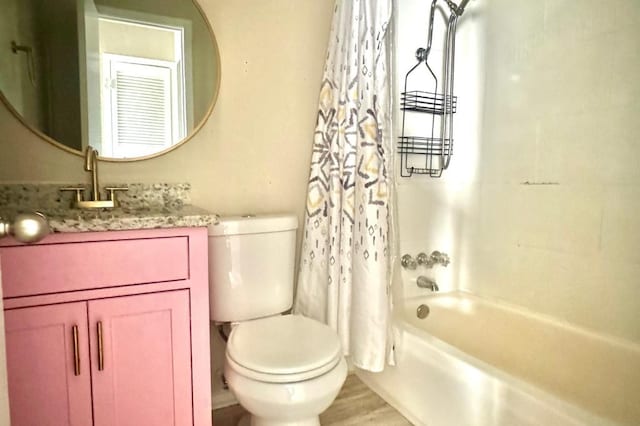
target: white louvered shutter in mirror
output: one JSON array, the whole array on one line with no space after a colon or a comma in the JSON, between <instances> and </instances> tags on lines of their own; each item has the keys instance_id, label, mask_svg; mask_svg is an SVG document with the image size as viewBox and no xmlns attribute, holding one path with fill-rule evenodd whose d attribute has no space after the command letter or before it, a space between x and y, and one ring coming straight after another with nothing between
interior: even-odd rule
<instances>
[{"instance_id":1,"label":"white louvered shutter in mirror","mask_svg":"<svg viewBox=\"0 0 640 426\"><path fill-rule=\"evenodd\" d=\"M183 110L181 100L176 87L177 64L164 61L152 61L141 58L124 57L117 55L109 55L108 70L106 65L103 70L108 72L106 94L103 105L104 122L103 127L105 131L102 147L105 156L122 157L132 157L148 155L169 147L183 137L180 118Z\"/></svg>"}]
</instances>

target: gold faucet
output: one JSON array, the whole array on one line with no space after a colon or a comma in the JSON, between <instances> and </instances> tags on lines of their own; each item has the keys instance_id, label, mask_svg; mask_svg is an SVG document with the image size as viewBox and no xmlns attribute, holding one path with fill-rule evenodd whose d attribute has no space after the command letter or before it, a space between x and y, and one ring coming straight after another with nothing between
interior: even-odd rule
<instances>
[{"instance_id":1,"label":"gold faucet","mask_svg":"<svg viewBox=\"0 0 640 426\"><path fill-rule=\"evenodd\" d=\"M91 179L90 200L84 200L85 187L71 187L61 188L61 191L75 191L75 207L91 209L94 208L112 208L117 206L115 191L127 191L128 187L106 187L105 189L109 194L107 200L102 200L100 192L98 176L98 151L88 145L85 151L85 159L84 170L91 173Z\"/></svg>"},{"instance_id":2,"label":"gold faucet","mask_svg":"<svg viewBox=\"0 0 640 426\"><path fill-rule=\"evenodd\" d=\"M87 146L85 153L85 161L84 170L91 173L91 201L100 201L100 195L98 177L98 163L97 161L98 151L91 147L92 146Z\"/></svg>"}]
</instances>

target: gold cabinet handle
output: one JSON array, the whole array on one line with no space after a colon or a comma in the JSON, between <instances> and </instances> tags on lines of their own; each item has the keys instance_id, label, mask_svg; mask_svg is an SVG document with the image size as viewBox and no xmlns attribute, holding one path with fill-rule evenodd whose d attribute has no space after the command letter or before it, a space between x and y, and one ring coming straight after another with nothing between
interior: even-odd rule
<instances>
[{"instance_id":1,"label":"gold cabinet handle","mask_svg":"<svg viewBox=\"0 0 640 426\"><path fill-rule=\"evenodd\" d=\"M74 357L74 375L79 376L81 372L80 369L79 343L78 328L79 326L75 325L72 328L73 341Z\"/></svg>"},{"instance_id":2,"label":"gold cabinet handle","mask_svg":"<svg viewBox=\"0 0 640 426\"><path fill-rule=\"evenodd\" d=\"M97 325L98 347L98 370L100 371L104 370L104 352L103 337L102 322L98 320Z\"/></svg>"}]
</instances>

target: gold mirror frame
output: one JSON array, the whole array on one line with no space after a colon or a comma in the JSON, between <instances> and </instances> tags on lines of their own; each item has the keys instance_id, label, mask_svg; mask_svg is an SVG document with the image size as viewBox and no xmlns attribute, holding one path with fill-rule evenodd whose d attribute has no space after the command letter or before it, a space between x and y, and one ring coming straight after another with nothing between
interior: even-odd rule
<instances>
[{"instance_id":1,"label":"gold mirror frame","mask_svg":"<svg viewBox=\"0 0 640 426\"><path fill-rule=\"evenodd\" d=\"M221 75L221 70L220 53L213 29L209 20L201 7L196 0L192 0L192 2L202 17L208 29L212 44L214 48L216 56L216 89L212 97L209 107L203 117L193 130L187 137L170 147L156 153L150 155L131 158L98 157L99 160L109 162L120 163L142 161L158 157L166 154L178 148L196 136L207 121L211 115L216 103L220 91ZM10 112L29 130L38 137L54 146L77 156L84 157L84 153L75 149L70 148L45 134L27 122L25 118L15 109L0 88L0 99Z\"/></svg>"}]
</instances>

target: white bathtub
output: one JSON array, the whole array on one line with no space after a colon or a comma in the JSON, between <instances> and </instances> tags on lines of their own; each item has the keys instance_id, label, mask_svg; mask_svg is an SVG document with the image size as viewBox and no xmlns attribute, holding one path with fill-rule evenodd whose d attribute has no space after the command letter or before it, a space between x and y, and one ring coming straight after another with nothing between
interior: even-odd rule
<instances>
[{"instance_id":1,"label":"white bathtub","mask_svg":"<svg viewBox=\"0 0 640 426\"><path fill-rule=\"evenodd\" d=\"M394 321L394 331L396 335L396 365L376 374L357 370L359 377L416 425L442 426L597 425L640 425L640 346L588 332L526 311L495 303L460 292L407 299L397 310ZM421 303L430 307L430 314L424 319L417 319L416 310Z\"/></svg>"}]
</instances>

